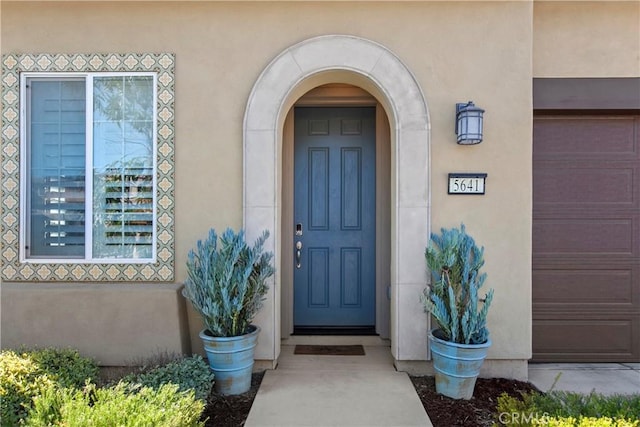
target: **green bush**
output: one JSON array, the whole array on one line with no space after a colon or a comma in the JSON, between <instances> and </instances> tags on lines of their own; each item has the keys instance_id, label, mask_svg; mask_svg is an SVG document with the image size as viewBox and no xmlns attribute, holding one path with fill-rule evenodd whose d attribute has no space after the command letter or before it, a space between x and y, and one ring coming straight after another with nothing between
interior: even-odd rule
<instances>
[{"instance_id":1,"label":"green bush","mask_svg":"<svg viewBox=\"0 0 640 427\"><path fill-rule=\"evenodd\" d=\"M94 360L81 356L77 350L69 349L43 349L29 352L31 359L45 372L52 377L59 386L66 387L82 387L88 379L93 381L98 375L98 367Z\"/></svg>"},{"instance_id":2,"label":"green bush","mask_svg":"<svg viewBox=\"0 0 640 427\"><path fill-rule=\"evenodd\" d=\"M211 389L213 375L204 360L198 356L171 361L131 376L130 382L121 382L109 388L99 388L91 382L98 376L98 368L92 360L82 357L74 350L45 349L29 351L0 351L0 414L2 426L13 426L23 424L34 426L62 425L67 426L157 426L201 426L199 419L204 407L204 402Z\"/></svg>"},{"instance_id":3,"label":"green bush","mask_svg":"<svg viewBox=\"0 0 640 427\"><path fill-rule=\"evenodd\" d=\"M91 360L80 356L77 351L68 349L44 349L17 351L7 350L0 352L0 417L2 426L13 426L19 423L24 418L31 407L33 398L49 388L54 387L81 387L87 379L93 379L97 374L98 370L96 364Z\"/></svg>"},{"instance_id":4,"label":"green bush","mask_svg":"<svg viewBox=\"0 0 640 427\"><path fill-rule=\"evenodd\" d=\"M177 385L180 391L184 391L193 390L197 399L206 400L210 393L214 378L214 376L208 365L201 356L197 355L192 357L188 357L172 361L164 365L150 369L138 374L132 374L124 378L125 381L138 384L156 389L166 384L173 384Z\"/></svg>"},{"instance_id":5,"label":"green bush","mask_svg":"<svg viewBox=\"0 0 640 427\"><path fill-rule=\"evenodd\" d=\"M583 417L590 417L594 418L603 417L609 417L619 419L631 419L635 420L640 419L640 394L634 395L616 395L606 396L596 393L582 394L573 392L551 391L545 394L539 394L534 399L534 404L541 410L555 416L572 417L576 418Z\"/></svg>"},{"instance_id":6,"label":"green bush","mask_svg":"<svg viewBox=\"0 0 640 427\"><path fill-rule=\"evenodd\" d=\"M640 395L620 395L606 396L595 393L585 394L567 392L553 391L545 394L537 393L529 393L517 398L503 394L498 400L496 420L501 425L529 426L546 425L559 427L640 427Z\"/></svg>"},{"instance_id":7,"label":"green bush","mask_svg":"<svg viewBox=\"0 0 640 427\"><path fill-rule=\"evenodd\" d=\"M572 417L565 418L563 417L559 418L548 418L542 425L553 427L638 427L638 421L633 422L628 420L624 420L614 419L607 417L596 418L592 417L581 417L577 419Z\"/></svg>"},{"instance_id":8,"label":"green bush","mask_svg":"<svg viewBox=\"0 0 640 427\"><path fill-rule=\"evenodd\" d=\"M199 420L205 404L194 397L194 392L180 392L177 385L170 384L161 386L157 389L143 387L133 392L130 384L121 382L114 386L106 388L98 388L93 384L89 384L83 389L49 387L39 396L34 399L34 404L26 420L26 425L36 427L55 425L62 425L66 427L78 427L90 425L98 427L125 426L130 427L145 426L201 426L205 425Z\"/></svg>"},{"instance_id":9,"label":"green bush","mask_svg":"<svg viewBox=\"0 0 640 427\"><path fill-rule=\"evenodd\" d=\"M31 404L32 399L53 383L52 379L41 371L39 367L31 358L20 355L12 351L3 351L0 356L0 419L2 426L10 426L17 425L19 421L25 417Z\"/></svg>"}]
</instances>

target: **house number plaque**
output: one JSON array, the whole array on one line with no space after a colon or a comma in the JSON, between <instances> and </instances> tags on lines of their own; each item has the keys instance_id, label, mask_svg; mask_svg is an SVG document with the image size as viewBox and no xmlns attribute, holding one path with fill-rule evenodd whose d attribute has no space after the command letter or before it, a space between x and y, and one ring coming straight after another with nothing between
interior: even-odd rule
<instances>
[{"instance_id":1,"label":"house number plaque","mask_svg":"<svg viewBox=\"0 0 640 427\"><path fill-rule=\"evenodd\" d=\"M448 173L448 194L479 195L485 195L485 183L487 175L486 173Z\"/></svg>"}]
</instances>

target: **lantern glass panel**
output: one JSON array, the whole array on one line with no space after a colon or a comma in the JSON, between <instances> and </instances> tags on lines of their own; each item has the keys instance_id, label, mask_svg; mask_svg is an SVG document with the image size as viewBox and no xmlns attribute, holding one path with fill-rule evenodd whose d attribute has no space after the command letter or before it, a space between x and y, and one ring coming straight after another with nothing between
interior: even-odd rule
<instances>
[{"instance_id":1,"label":"lantern glass panel","mask_svg":"<svg viewBox=\"0 0 640 427\"><path fill-rule=\"evenodd\" d=\"M457 142L460 144L476 144L482 142L483 126L483 110L477 107L471 102L467 104L458 104L457 121Z\"/></svg>"}]
</instances>

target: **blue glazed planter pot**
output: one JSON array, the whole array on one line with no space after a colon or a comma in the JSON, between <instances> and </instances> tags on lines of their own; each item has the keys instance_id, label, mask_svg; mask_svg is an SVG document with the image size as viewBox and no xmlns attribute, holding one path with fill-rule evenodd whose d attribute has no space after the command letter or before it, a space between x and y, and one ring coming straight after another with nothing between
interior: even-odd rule
<instances>
[{"instance_id":1,"label":"blue glazed planter pot","mask_svg":"<svg viewBox=\"0 0 640 427\"><path fill-rule=\"evenodd\" d=\"M433 329L429 334L429 338L436 382L436 392L455 399L470 399L473 394L475 383L488 350L491 344L490 340L483 344L460 344L443 340L433 335L438 335L438 329Z\"/></svg>"},{"instance_id":2,"label":"blue glazed planter pot","mask_svg":"<svg viewBox=\"0 0 640 427\"><path fill-rule=\"evenodd\" d=\"M235 337L212 337L207 330L202 330L199 335L203 342L209 365L214 374L214 388L216 392L225 395L235 395L247 392L251 386L252 369L254 364L254 352L260 328L252 325L248 334Z\"/></svg>"}]
</instances>

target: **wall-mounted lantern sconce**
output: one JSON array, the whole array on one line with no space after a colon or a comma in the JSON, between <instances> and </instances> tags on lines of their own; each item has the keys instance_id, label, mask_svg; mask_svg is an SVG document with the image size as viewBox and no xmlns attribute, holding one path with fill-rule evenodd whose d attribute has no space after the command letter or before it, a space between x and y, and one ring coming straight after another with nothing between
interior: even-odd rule
<instances>
[{"instance_id":1,"label":"wall-mounted lantern sconce","mask_svg":"<svg viewBox=\"0 0 640 427\"><path fill-rule=\"evenodd\" d=\"M455 131L457 135L457 143L463 145L472 145L482 142L483 136L483 114L485 110L475 106L473 102L469 101L467 104L461 103L456 103L456 122Z\"/></svg>"}]
</instances>

